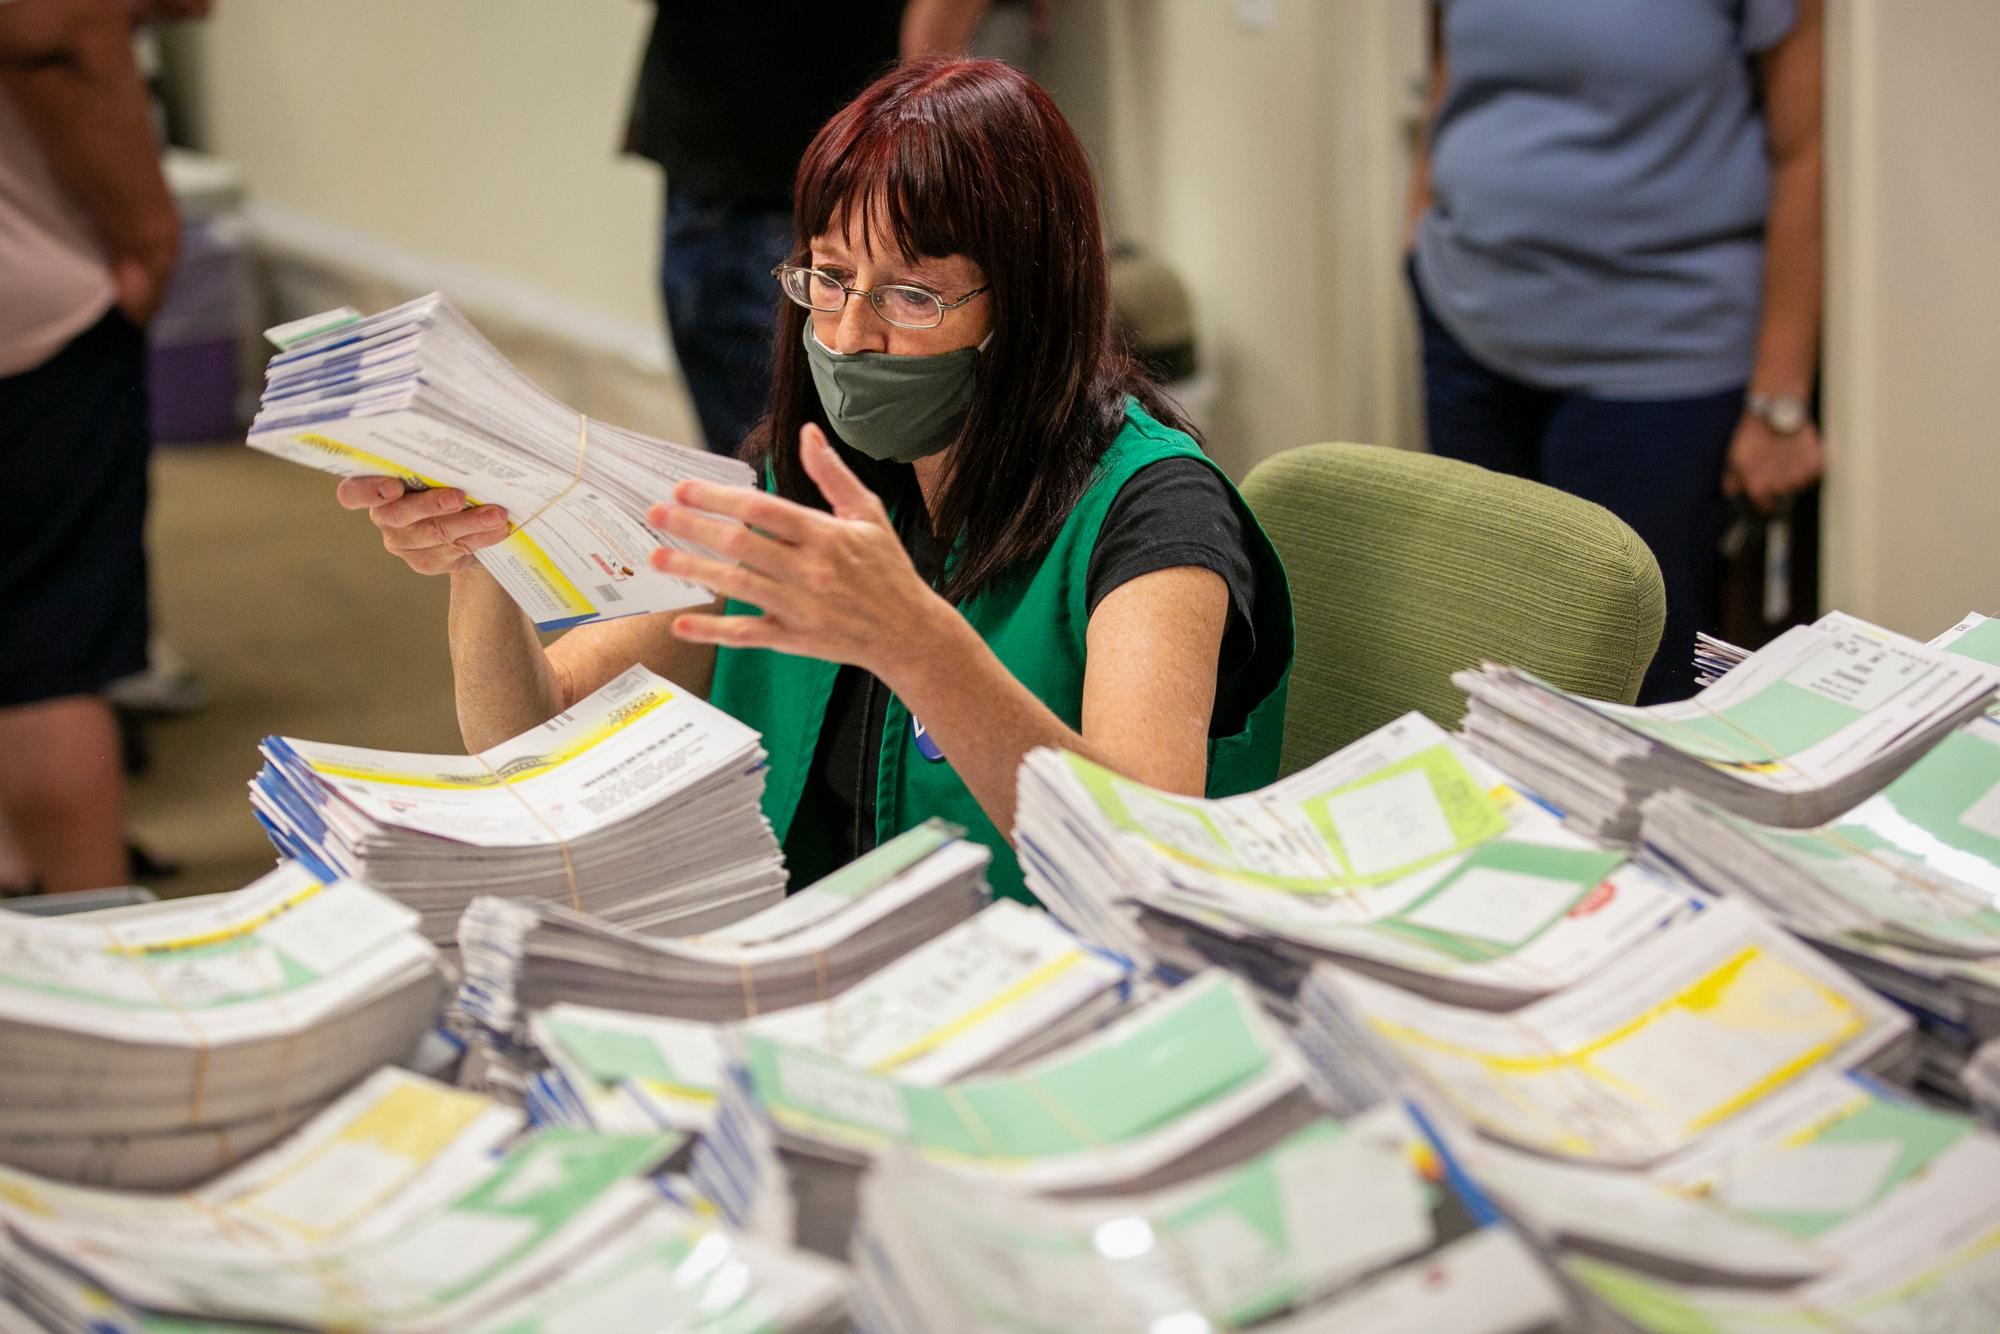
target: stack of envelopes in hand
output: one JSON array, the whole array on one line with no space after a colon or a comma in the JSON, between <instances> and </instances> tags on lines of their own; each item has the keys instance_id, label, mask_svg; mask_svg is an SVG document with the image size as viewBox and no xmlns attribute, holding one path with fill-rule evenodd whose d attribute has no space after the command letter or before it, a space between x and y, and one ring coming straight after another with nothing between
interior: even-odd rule
<instances>
[{"instance_id":1,"label":"stack of envelopes in hand","mask_svg":"<svg viewBox=\"0 0 2000 1334\"><path fill-rule=\"evenodd\" d=\"M1129 991L1127 970L1085 948L1044 913L1011 900L1000 900L830 999L745 1019L742 1028L914 1084L934 1085L1021 1064L1076 1040L1119 1012ZM553 1068L530 1084L530 1105L540 1120L612 1130L667 1126L690 1132L708 1130L724 1079L723 1025L561 1003L535 1013L529 1023L533 1044Z\"/></svg>"},{"instance_id":2,"label":"stack of envelopes in hand","mask_svg":"<svg viewBox=\"0 0 2000 1334\"><path fill-rule=\"evenodd\" d=\"M1211 971L1149 1002L1067 1048L1006 1072L930 1088L887 1076L743 1029L731 1031L732 1069L713 1128L695 1154L692 1179L733 1223L831 1256L846 1255L856 1214L858 1184L869 1165L894 1148L907 1148L974 1180L1057 1194L1122 1193L1162 1187L1251 1158L1321 1113L1305 1089L1299 1056L1240 981Z\"/></svg>"},{"instance_id":3,"label":"stack of envelopes in hand","mask_svg":"<svg viewBox=\"0 0 2000 1334\"><path fill-rule=\"evenodd\" d=\"M374 1068L408 1058L435 1021L444 986L437 953L417 932L414 914L353 880L324 885L302 868L290 864L236 892L66 918L43 919L0 913L0 1161L52 1177L133 1187L175 1188L220 1171L283 1134Z\"/></svg>"},{"instance_id":4,"label":"stack of envelopes in hand","mask_svg":"<svg viewBox=\"0 0 2000 1334\"><path fill-rule=\"evenodd\" d=\"M1336 959L1442 999L1502 1005L1545 994L1580 978L1687 912L1688 896L1667 879L1575 835L1423 716L1412 712L1309 768L1257 792L1210 802L1151 789L1069 754L1038 750L1023 768L1020 828L1031 885L1079 930L1186 970L1208 959L1255 980L1282 1011L1315 960Z\"/></svg>"},{"instance_id":5,"label":"stack of envelopes in hand","mask_svg":"<svg viewBox=\"0 0 2000 1334\"><path fill-rule=\"evenodd\" d=\"M1587 834L1631 842L1638 837L1640 804L1653 793L1677 787L1759 823L1792 827L1822 823L1882 788L1945 736L1992 705L2000 668L1919 643L1839 613L1831 613L1812 626L1793 627L1689 701L1645 707L1611 705L1572 696L1521 671L1495 666L1453 677L1472 699L1465 726L1474 747L1521 785L1559 807Z\"/></svg>"},{"instance_id":6,"label":"stack of envelopes in hand","mask_svg":"<svg viewBox=\"0 0 2000 1334\"><path fill-rule=\"evenodd\" d=\"M1643 809L1645 854L1675 868L1714 894L1747 898L1875 987L1928 1018L1922 1029L1928 1079L1948 1091L1975 1043L2000 1035L2000 795L2000 721L1982 718L1953 733L1881 792L1831 823L1797 831L1758 825L1679 792L1653 797Z\"/></svg>"},{"instance_id":7,"label":"stack of envelopes in hand","mask_svg":"<svg viewBox=\"0 0 2000 1334\"><path fill-rule=\"evenodd\" d=\"M730 922L780 899L785 881L782 855L761 809L764 755L756 732L679 687L636 665L549 722L473 756L408 754L277 738L263 744L267 764L251 785L253 807L279 849L329 874L356 874L421 913L425 935L438 944L452 943L459 917L476 893L530 903L559 903L639 932L679 935Z\"/></svg>"},{"instance_id":8,"label":"stack of envelopes in hand","mask_svg":"<svg viewBox=\"0 0 2000 1334\"><path fill-rule=\"evenodd\" d=\"M523 1037L529 1011L560 1001L716 1023L827 999L978 911L989 899L984 873L992 854L948 824L933 821L907 832L852 864L750 918L696 936L651 938L554 904L479 898L466 912L458 934L465 979L459 1008L478 1024L512 1040Z\"/></svg>"},{"instance_id":9,"label":"stack of envelopes in hand","mask_svg":"<svg viewBox=\"0 0 2000 1334\"><path fill-rule=\"evenodd\" d=\"M1392 1105L1342 1123L1317 1120L1242 1163L1163 1189L1068 1200L1039 1196L964 1177L905 1153L890 1154L865 1186L855 1249L857 1299L871 1329L896 1334L938 1330L1269 1330L1306 1322L1351 1334L1381 1327L1370 1315L1395 1314L1394 1328L1501 1334L1559 1326L1565 1309L1560 1287L1523 1241L1502 1225L1483 1224L1441 1171L1438 1158L1407 1114Z\"/></svg>"},{"instance_id":10,"label":"stack of envelopes in hand","mask_svg":"<svg viewBox=\"0 0 2000 1334\"><path fill-rule=\"evenodd\" d=\"M300 321L311 330L273 358L248 442L253 448L339 476L388 475L417 488L458 488L470 503L501 505L514 529L504 541L475 552L476 559L543 631L600 619L707 604L711 591L652 569L648 557L660 545L699 550L650 528L647 511L687 478L745 486L754 484L752 469L737 460L667 442L585 417L536 387L497 353L444 298L434 293L370 317Z\"/></svg>"}]
</instances>

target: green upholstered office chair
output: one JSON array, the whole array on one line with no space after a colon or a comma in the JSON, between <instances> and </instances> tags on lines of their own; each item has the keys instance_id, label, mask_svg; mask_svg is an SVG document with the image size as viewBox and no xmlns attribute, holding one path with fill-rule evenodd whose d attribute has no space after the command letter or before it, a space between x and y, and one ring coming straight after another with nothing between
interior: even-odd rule
<instances>
[{"instance_id":1,"label":"green upholstered office chair","mask_svg":"<svg viewBox=\"0 0 2000 1334\"><path fill-rule=\"evenodd\" d=\"M1664 588L1655 558L1633 529L1602 507L1538 483L1423 453L1352 444L1319 444L1291 450L1262 462L1246 479L1241 490L1286 563L1297 622L1297 653L1290 689L1282 771L1292 773L1414 708L1449 728L1462 718L1466 700L1449 679L1452 672L1490 660L1521 667L1573 692L1630 703L1659 643L1664 617Z\"/></svg>"}]
</instances>

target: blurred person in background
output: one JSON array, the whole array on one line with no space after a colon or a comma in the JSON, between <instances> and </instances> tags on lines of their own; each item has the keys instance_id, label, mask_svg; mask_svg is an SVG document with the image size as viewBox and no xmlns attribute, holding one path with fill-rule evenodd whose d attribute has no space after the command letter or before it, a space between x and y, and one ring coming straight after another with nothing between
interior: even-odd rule
<instances>
[{"instance_id":1,"label":"blurred person in background","mask_svg":"<svg viewBox=\"0 0 2000 1334\"><path fill-rule=\"evenodd\" d=\"M1667 626L1639 700L1680 699L1695 692L1691 654L1696 630L1715 628L1720 540L1731 495L1768 511L1821 475L1824 448L1810 415L1822 306L1821 0L1602 0L1589 4L1438 0L1434 8L1432 73L1425 140L1413 170L1410 269L1421 318L1427 427L1433 452L1544 482L1607 506L1651 546L1666 579Z\"/></svg>"},{"instance_id":2,"label":"blurred person in background","mask_svg":"<svg viewBox=\"0 0 2000 1334\"><path fill-rule=\"evenodd\" d=\"M146 664L147 619L144 529L148 445L143 327L157 305L178 249L179 223L160 169L144 91L131 49L132 26L142 18L199 16L205 2L134 6L127 0L0 0L0 452L9 485L0 530L0 806L39 888L55 891L123 884L127 879L120 744L103 688Z\"/></svg>"},{"instance_id":3,"label":"blurred person in background","mask_svg":"<svg viewBox=\"0 0 2000 1334\"><path fill-rule=\"evenodd\" d=\"M790 184L805 147L829 116L896 60L962 52L991 0L854 0L838 5L789 0L716 4L660 1L642 60L631 109L625 149L659 164L666 174L659 282L669 334L709 450L734 455L766 406L778 303L769 274L791 251Z\"/></svg>"}]
</instances>

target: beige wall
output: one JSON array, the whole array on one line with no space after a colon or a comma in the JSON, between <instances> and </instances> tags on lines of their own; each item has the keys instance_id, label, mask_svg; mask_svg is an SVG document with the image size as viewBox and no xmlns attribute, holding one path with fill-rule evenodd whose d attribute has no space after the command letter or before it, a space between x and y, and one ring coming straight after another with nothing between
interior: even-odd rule
<instances>
[{"instance_id":1,"label":"beige wall","mask_svg":"<svg viewBox=\"0 0 2000 1334\"><path fill-rule=\"evenodd\" d=\"M1214 454L1239 473L1259 458L1299 443L1336 438L1415 444L1408 318L1397 268L1405 124L1421 9L1405 0L1274 0L1268 29L1246 27L1226 0L1065 0L1041 70L1097 156L1114 225L1173 264L1189 283L1219 394L1206 422ZM635 328L657 320L652 273L658 183L654 168L613 154L649 7L633 0L243 0L222 4L193 41L197 117L209 147L243 164L254 195L293 224L324 223L393 250L437 262L438 282L487 273ZM577 377L551 369L553 392Z\"/></svg>"},{"instance_id":2,"label":"beige wall","mask_svg":"<svg viewBox=\"0 0 2000 1334\"><path fill-rule=\"evenodd\" d=\"M199 60L197 115L208 147L242 164L255 197L411 252L528 283L620 320L654 323L658 171L649 164L616 155L627 99L651 6L631 0L224 0L195 38Z\"/></svg>"},{"instance_id":3,"label":"beige wall","mask_svg":"<svg viewBox=\"0 0 2000 1334\"><path fill-rule=\"evenodd\" d=\"M2000 6L1989 0L1834 0L1830 38L1829 327L1825 400L1829 446L1824 603L1924 637L1950 626L1966 609L2000 613L2000 337L1999 171L1995 168L2000 96L1991 57L2000 47Z\"/></svg>"},{"instance_id":4,"label":"beige wall","mask_svg":"<svg viewBox=\"0 0 2000 1334\"><path fill-rule=\"evenodd\" d=\"M1272 0L1268 25L1244 21L1238 5L1220 0L1109 0L1062 5L1043 74L1094 151L1114 230L1172 264L1190 286L1204 355L1218 375L1218 398L1205 426L1211 451L1239 474L1261 457L1297 445L1330 438L1416 444L1412 338L1398 264L1412 78L1420 65L1422 8L1401 0Z\"/></svg>"}]
</instances>

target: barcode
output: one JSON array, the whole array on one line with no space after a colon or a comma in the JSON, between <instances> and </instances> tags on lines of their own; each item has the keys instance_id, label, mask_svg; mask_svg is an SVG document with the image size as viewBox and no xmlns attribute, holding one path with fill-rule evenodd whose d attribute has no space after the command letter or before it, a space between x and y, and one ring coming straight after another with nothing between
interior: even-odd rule
<instances>
[{"instance_id":1,"label":"barcode","mask_svg":"<svg viewBox=\"0 0 2000 1334\"><path fill-rule=\"evenodd\" d=\"M613 584L597 585L595 591L599 599L606 602L617 602L622 601L622 597Z\"/></svg>"}]
</instances>

